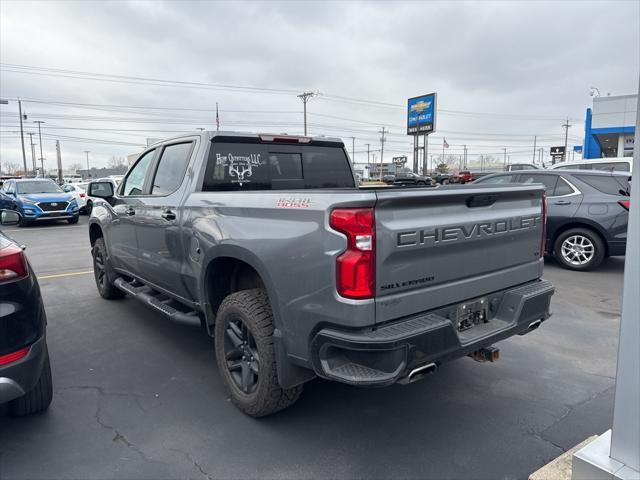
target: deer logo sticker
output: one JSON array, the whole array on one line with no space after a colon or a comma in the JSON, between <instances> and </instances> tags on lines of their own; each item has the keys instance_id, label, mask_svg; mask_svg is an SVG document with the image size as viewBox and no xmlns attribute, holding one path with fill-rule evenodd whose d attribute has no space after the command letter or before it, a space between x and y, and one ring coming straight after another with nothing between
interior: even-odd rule
<instances>
[{"instance_id":1,"label":"deer logo sticker","mask_svg":"<svg viewBox=\"0 0 640 480\"><path fill-rule=\"evenodd\" d=\"M239 183L241 187L243 183L248 183L252 180L249 180L253 173L253 168L263 164L260 159L260 154L238 155L229 154L223 155L216 153L216 165L223 165L228 168L228 172L232 183Z\"/></svg>"}]
</instances>

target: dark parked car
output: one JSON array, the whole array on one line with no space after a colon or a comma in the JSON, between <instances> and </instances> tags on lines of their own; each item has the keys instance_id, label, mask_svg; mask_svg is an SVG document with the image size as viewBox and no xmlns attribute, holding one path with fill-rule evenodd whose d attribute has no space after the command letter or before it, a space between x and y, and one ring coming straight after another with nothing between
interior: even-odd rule
<instances>
[{"instance_id":1,"label":"dark parked car","mask_svg":"<svg viewBox=\"0 0 640 480\"><path fill-rule=\"evenodd\" d=\"M433 172L432 176L434 181L437 183L442 184L447 184L452 183L453 177L454 176L450 173L442 172Z\"/></svg>"},{"instance_id":2,"label":"dark parked car","mask_svg":"<svg viewBox=\"0 0 640 480\"><path fill-rule=\"evenodd\" d=\"M631 178L628 174L591 171L567 170L534 170L511 173L494 174L480 179L474 183L490 183L494 184L515 183L541 183L545 185L548 205L546 239L546 253L554 255L563 267L574 270L587 270L597 267L605 257L625 255Z\"/></svg>"},{"instance_id":3,"label":"dark parked car","mask_svg":"<svg viewBox=\"0 0 640 480\"><path fill-rule=\"evenodd\" d=\"M431 178L426 176L422 176L411 172L402 172L396 174L395 179L393 183L394 185L403 186L413 185L418 186L429 186L433 183Z\"/></svg>"},{"instance_id":4,"label":"dark parked car","mask_svg":"<svg viewBox=\"0 0 640 480\"><path fill-rule=\"evenodd\" d=\"M46 316L37 279L28 262L21 247L12 240L0 232L0 405L9 402L9 412L16 416L26 415L47 409L52 399L52 380L45 334ZM0 214L1 225L16 224L20 223L20 214L14 211L2 210Z\"/></svg>"}]
</instances>

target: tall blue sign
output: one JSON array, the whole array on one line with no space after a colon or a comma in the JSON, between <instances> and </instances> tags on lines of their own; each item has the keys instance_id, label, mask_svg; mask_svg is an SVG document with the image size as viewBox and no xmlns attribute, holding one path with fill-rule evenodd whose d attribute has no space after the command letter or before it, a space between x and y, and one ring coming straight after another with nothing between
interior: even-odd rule
<instances>
[{"instance_id":1,"label":"tall blue sign","mask_svg":"<svg viewBox=\"0 0 640 480\"><path fill-rule=\"evenodd\" d=\"M436 107L437 93L433 93L408 99L407 122L407 135L416 135L429 134L435 132L436 116Z\"/></svg>"}]
</instances>

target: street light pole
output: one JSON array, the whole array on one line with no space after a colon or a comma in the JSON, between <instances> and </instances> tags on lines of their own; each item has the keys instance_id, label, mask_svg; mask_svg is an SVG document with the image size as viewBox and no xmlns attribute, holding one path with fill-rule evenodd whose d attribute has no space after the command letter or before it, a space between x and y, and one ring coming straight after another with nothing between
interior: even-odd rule
<instances>
[{"instance_id":1,"label":"street light pole","mask_svg":"<svg viewBox=\"0 0 640 480\"><path fill-rule=\"evenodd\" d=\"M34 133L32 132L26 132L28 133L26 134L30 136L30 143L32 159L32 165L35 176L36 166L35 150L34 148L33 137ZM27 172L25 172L26 176Z\"/></svg>"},{"instance_id":2,"label":"street light pole","mask_svg":"<svg viewBox=\"0 0 640 480\"><path fill-rule=\"evenodd\" d=\"M38 124L40 148L41 173L44 178L44 160L42 147L41 126L42 123L46 123L43 121L35 121L33 122Z\"/></svg>"},{"instance_id":3,"label":"street light pole","mask_svg":"<svg viewBox=\"0 0 640 480\"><path fill-rule=\"evenodd\" d=\"M90 177L89 157L89 155L90 151L84 151L86 155L87 171L87 176Z\"/></svg>"}]
</instances>

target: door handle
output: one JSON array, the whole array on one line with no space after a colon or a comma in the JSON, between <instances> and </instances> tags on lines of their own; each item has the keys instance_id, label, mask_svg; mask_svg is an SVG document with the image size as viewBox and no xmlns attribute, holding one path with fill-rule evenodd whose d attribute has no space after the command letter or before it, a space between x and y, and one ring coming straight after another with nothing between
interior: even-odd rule
<instances>
[{"instance_id":1,"label":"door handle","mask_svg":"<svg viewBox=\"0 0 640 480\"><path fill-rule=\"evenodd\" d=\"M553 203L556 205L569 205L573 202L569 201L557 201Z\"/></svg>"},{"instance_id":2,"label":"door handle","mask_svg":"<svg viewBox=\"0 0 640 480\"><path fill-rule=\"evenodd\" d=\"M125 212L127 216L131 216L135 215L135 209L134 209L131 207L129 207Z\"/></svg>"},{"instance_id":3,"label":"door handle","mask_svg":"<svg viewBox=\"0 0 640 480\"><path fill-rule=\"evenodd\" d=\"M176 219L176 215L171 210L167 209L160 216L166 220L174 220Z\"/></svg>"}]
</instances>

